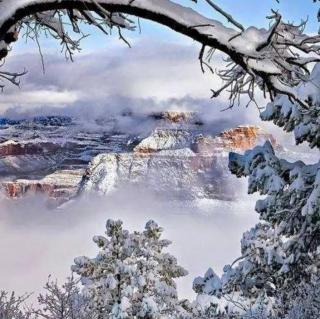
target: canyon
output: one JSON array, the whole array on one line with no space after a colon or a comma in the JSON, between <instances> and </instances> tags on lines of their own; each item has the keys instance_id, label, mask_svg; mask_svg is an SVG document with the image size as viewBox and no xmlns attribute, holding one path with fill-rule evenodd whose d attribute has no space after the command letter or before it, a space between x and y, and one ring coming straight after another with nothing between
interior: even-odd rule
<instances>
[{"instance_id":1,"label":"canyon","mask_svg":"<svg viewBox=\"0 0 320 319\"><path fill-rule=\"evenodd\" d=\"M6 197L17 199L27 195L40 194L47 197L49 202L55 205L59 205L76 197L90 193L107 194L124 185L130 185L146 187L167 198L177 199L182 197L186 199L205 198L228 200L235 199L240 186L239 181L230 175L228 168L228 152L233 151L242 152L268 140L276 147L281 148L272 135L255 126L241 126L229 129L217 134L211 134L203 128L203 124L194 113L182 112L163 112L161 113L148 115L148 121L153 121L149 131L139 134L134 132L129 134L117 128L116 119L95 121L95 126L89 128L71 118L55 116L16 121L8 119L0 119L0 190ZM124 114L126 118L133 114Z\"/></svg>"}]
</instances>

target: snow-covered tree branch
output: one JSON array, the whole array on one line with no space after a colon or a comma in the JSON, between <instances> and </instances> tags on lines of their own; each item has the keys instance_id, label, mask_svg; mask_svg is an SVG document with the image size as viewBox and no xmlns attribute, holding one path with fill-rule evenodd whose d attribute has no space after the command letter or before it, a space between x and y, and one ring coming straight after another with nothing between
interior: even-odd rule
<instances>
[{"instance_id":1,"label":"snow-covered tree branch","mask_svg":"<svg viewBox=\"0 0 320 319\"><path fill-rule=\"evenodd\" d=\"M9 294L8 292L2 290L1 292L0 290L0 319L31 319L31 312L25 309L25 304L26 300L31 296L27 294L22 296L18 296L13 292Z\"/></svg>"},{"instance_id":2,"label":"snow-covered tree branch","mask_svg":"<svg viewBox=\"0 0 320 319\"><path fill-rule=\"evenodd\" d=\"M274 11L268 18L272 22L269 30L250 27L246 29L229 14L225 12L212 1L205 1L212 10L216 10L232 24L234 28L227 27L218 21L207 18L189 7L186 7L170 0L44 0L26 0L20 1L4 0L0 1L0 60L8 54L10 44L17 39L17 34L27 27L31 32L31 36L37 39L39 28L44 28L60 40L69 56L79 48L79 41L71 39L63 25L68 19L74 31L82 36L81 31L81 22L85 22L93 25L106 33L109 27L117 28L120 38L126 41L122 33L122 29L135 29L133 16L151 20L157 22L191 38L200 43L202 47L199 56L203 70L208 64L204 59L207 48L209 61L212 53L216 49L228 55L230 60L225 70L218 73L225 82L222 88L213 90L213 96L218 96L222 90L230 90L230 101L231 107L243 93L254 101L256 87L260 88L273 99L277 94L282 93L298 103L304 108L308 109L307 97L299 95L295 87L302 81L307 81L309 77L308 64L319 61L320 43L320 36L304 34L305 22L295 25L284 22L280 14Z\"/></svg>"},{"instance_id":3,"label":"snow-covered tree branch","mask_svg":"<svg viewBox=\"0 0 320 319\"><path fill-rule=\"evenodd\" d=\"M308 142L311 148L315 147L320 148L320 64L316 64L307 82L299 84L297 88L298 92L307 97L307 102L309 106L309 110L302 110L296 102L290 100L286 95L278 95L273 102L269 103L266 108L261 114L261 119L265 121L272 121L277 125L283 128L287 133L293 131L297 144Z\"/></svg>"},{"instance_id":4,"label":"snow-covered tree branch","mask_svg":"<svg viewBox=\"0 0 320 319\"><path fill-rule=\"evenodd\" d=\"M260 216L261 222L244 234L241 243L241 256L231 265L225 266L222 278L215 276L206 276L195 281L195 286L198 293L212 294L220 298L236 294L253 302L266 295L272 305L272 315L280 318L294 310L292 300L296 298L301 301L300 288L309 287L311 291L303 293L310 298L308 302L317 304L316 298L313 292L315 283L319 281L320 271L319 256L320 236L319 225L320 203L320 164L307 165L300 161L293 163L280 159L275 154L272 146L268 141L265 145L254 148L243 155L231 153L229 166L232 173L239 177L249 176L249 193L258 192L266 197L256 203L256 211Z\"/></svg>"},{"instance_id":5,"label":"snow-covered tree branch","mask_svg":"<svg viewBox=\"0 0 320 319\"><path fill-rule=\"evenodd\" d=\"M45 292L40 294L38 297L39 308L33 309L32 313L36 318L51 319L96 319L97 317L95 312L90 307L90 300L83 295L79 286L79 281L72 277L67 278L66 282L61 287L56 280L53 280L50 275L44 289Z\"/></svg>"}]
</instances>

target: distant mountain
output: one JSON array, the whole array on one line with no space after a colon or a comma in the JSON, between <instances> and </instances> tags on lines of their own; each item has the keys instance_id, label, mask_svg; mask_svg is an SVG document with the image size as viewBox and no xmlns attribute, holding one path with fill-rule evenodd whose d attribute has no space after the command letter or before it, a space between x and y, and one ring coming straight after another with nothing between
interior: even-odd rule
<instances>
[{"instance_id":1,"label":"distant mountain","mask_svg":"<svg viewBox=\"0 0 320 319\"><path fill-rule=\"evenodd\" d=\"M10 125L26 125L35 124L47 126L63 126L68 125L72 123L72 118L65 116L38 116L30 119L11 119L3 117L0 117L0 124L1 126Z\"/></svg>"},{"instance_id":2,"label":"distant mountain","mask_svg":"<svg viewBox=\"0 0 320 319\"><path fill-rule=\"evenodd\" d=\"M208 134L204 129L196 114L185 112L165 112L148 116L148 120L152 120L151 130L142 136L138 134L128 134L117 129L117 119L97 120L94 128L69 117L40 117L29 120L12 121L1 119L4 127L1 131L0 156L0 183L2 191L9 197L15 198L34 193L43 193L57 205L81 194L95 192L106 194L126 184L143 185L166 197L191 199L200 198L217 198L227 200L236 199L239 186L238 181L228 172L227 159L229 151L242 152L267 140L279 148L273 136L254 126L242 126L224 131L217 135ZM122 115L131 118L132 114Z\"/></svg>"}]
</instances>

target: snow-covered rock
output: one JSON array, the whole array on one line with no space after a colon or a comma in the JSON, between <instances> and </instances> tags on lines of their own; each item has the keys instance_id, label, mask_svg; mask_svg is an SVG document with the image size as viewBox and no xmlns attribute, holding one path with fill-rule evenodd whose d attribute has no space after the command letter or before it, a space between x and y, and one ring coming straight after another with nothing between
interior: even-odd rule
<instances>
[{"instance_id":1,"label":"snow-covered rock","mask_svg":"<svg viewBox=\"0 0 320 319\"><path fill-rule=\"evenodd\" d=\"M192 134L185 130L176 130L160 129L156 129L150 136L142 140L134 149L135 152L144 153L149 153L164 150L169 150L180 149L186 147L190 147L190 142L192 138Z\"/></svg>"},{"instance_id":2,"label":"snow-covered rock","mask_svg":"<svg viewBox=\"0 0 320 319\"><path fill-rule=\"evenodd\" d=\"M31 119L21 120L15 120L0 118L0 188L8 197L18 198L27 194L38 193L43 193L60 202L71 198L77 194L81 179L89 162L93 157L102 152L125 150L130 139L129 135L107 131L106 127L94 122L94 129L90 125L86 126L68 117L54 116L42 116Z\"/></svg>"},{"instance_id":3,"label":"snow-covered rock","mask_svg":"<svg viewBox=\"0 0 320 319\"><path fill-rule=\"evenodd\" d=\"M157 129L149 136L144 139L134 148L133 152L128 152L100 154L92 160L82 182L81 192L98 192L104 194L108 193L122 185L130 183L142 185L164 194L176 197L181 196L189 198L210 198L231 199L235 197L240 184L230 176L227 166L229 150L244 151L267 140L276 145L275 138L256 127L250 126L242 126L237 128L228 130L217 136L204 136L182 129Z\"/></svg>"}]
</instances>

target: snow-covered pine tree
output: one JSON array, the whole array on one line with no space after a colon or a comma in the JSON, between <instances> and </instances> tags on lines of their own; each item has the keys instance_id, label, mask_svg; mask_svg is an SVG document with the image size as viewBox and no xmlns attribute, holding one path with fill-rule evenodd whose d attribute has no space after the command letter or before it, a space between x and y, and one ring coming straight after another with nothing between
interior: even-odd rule
<instances>
[{"instance_id":1,"label":"snow-covered pine tree","mask_svg":"<svg viewBox=\"0 0 320 319\"><path fill-rule=\"evenodd\" d=\"M149 221L146 225L144 232L130 232L123 229L121 221L108 220L106 226L106 236L95 236L94 241L98 246L100 250L96 258L80 257L76 258L72 270L79 275L84 286L84 291L92 300L92 306L98 314L98 319L112 318L116 319L125 318L187 318L187 314L178 298L174 279L186 275L186 270L179 266L175 257L163 251L171 242L161 239L162 229L153 221Z\"/></svg>"},{"instance_id":2,"label":"snow-covered pine tree","mask_svg":"<svg viewBox=\"0 0 320 319\"><path fill-rule=\"evenodd\" d=\"M277 157L271 144L267 142L264 146L258 146L242 155L231 153L229 166L232 173L239 177L245 176L249 178L249 193L258 192L266 197L256 203L256 210L260 217L261 222L244 234L241 243L241 250L242 256L231 266L226 266L221 281L222 296L227 296L239 294L252 304L263 297L268 313L276 318L319 318L319 300L315 292L320 276L320 162L311 165L307 165L301 161L293 163ZM271 120L288 131L294 131L297 144L307 141L311 147L320 147L320 64L316 64L309 80L299 86L298 91L302 91L308 98L309 109L305 109L285 96L278 95L273 102L269 103L266 109L261 115L263 120ZM214 289L210 289L204 293L218 295Z\"/></svg>"},{"instance_id":3,"label":"snow-covered pine tree","mask_svg":"<svg viewBox=\"0 0 320 319\"><path fill-rule=\"evenodd\" d=\"M159 317L172 318L178 318L183 316L184 310L177 296L177 288L174 279L180 277L187 275L187 271L177 264L176 258L170 254L163 252L163 249L169 246L171 242L165 239L161 239L163 229L151 219L146 225L142 237L142 245L138 246L139 253L138 264L138 268L140 275L139 282L140 280L139 299L137 304L141 307L138 312L139 318L156 317L152 315L152 310L155 306L155 312L162 315Z\"/></svg>"}]
</instances>

